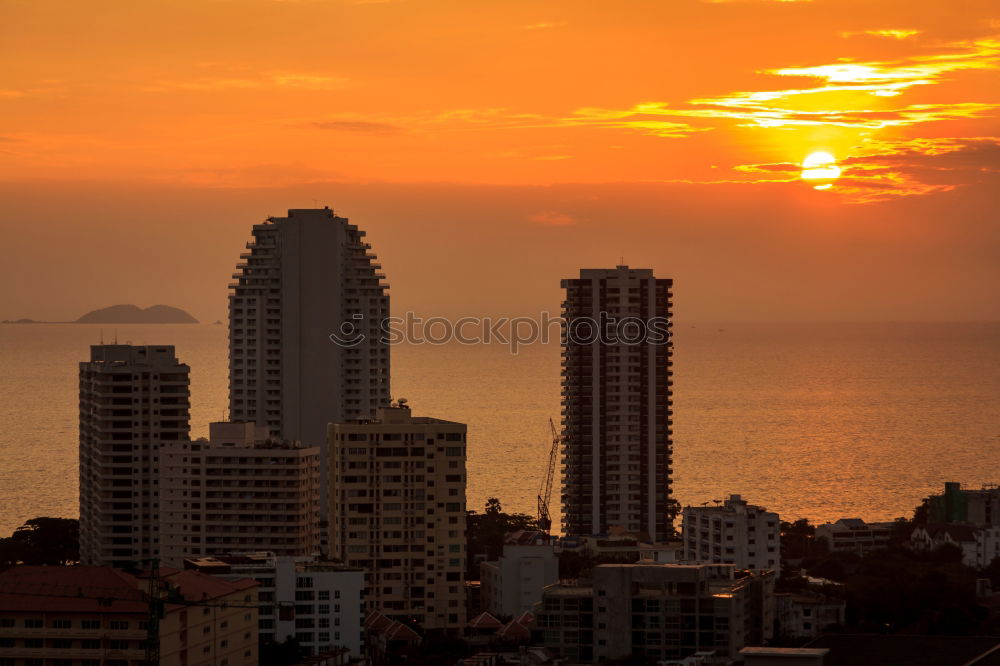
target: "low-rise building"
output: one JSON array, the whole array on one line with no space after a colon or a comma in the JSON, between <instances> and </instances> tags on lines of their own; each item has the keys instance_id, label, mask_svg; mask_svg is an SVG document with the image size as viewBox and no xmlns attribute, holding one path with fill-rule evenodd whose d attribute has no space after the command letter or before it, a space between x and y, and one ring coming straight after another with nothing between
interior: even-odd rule
<instances>
[{"instance_id":1,"label":"low-rise building","mask_svg":"<svg viewBox=\"0 0 1000 666\"><path fill-rule=\"evenodd\" d=\"M274 440L268 434L267 427L243 422L219 422L210 424L210 438L193 441L182 440L161 443L159 470L159 532L161 561L179 567L185 558L249 551L266 551L285 556L314 557L320 553L320 460L318 447L304 448L297 443Z\"/></svg>"},{"instance_id":2,"label":"low-rise building","mask_svg":"<svg viewBox=\"0 0 1000 666\"><path fill-rule=\"evenodd\" d=\"M846 611L846 602L841 599L835 599L820 594L802 593L775 593L775 635L787 639L800 639L815 638L823 634L825 630L832 626L843 625Z\"/></svg>"},{"instance_id":3,"label":"low-rise building","mask_svg":"<svg viewBox=\"0 0 1000 666\"><path fill-rule=\"evenodd\" d=\"M780 577L780 518L777 513L769 512L763 507L749 504L735 493L719 505L713 506L685 507L683 511L683 527L684 559L689 562L726 563L734 564L737 569L770 570Z\"/></svg>"},{"instance_id":4,"label":"low-rise building","mask_svg":"<svg viewBox=\"0 0 1000 666\"><path fill-rule=\"evenodd\" d=\"M816 527L815 535L816 539L825 539L831 551L836 552L853 552L862 557L873 550L887 548L891 541L894 529L894 522L883 522L867 523L859 518L841 518L835 522L823 524Z\"/></svg>"},{"instance_id":5,"label":"low-rise building","mask_svg":"<svg viewBox=\"0 0 1000 666\"><path fill-rule=\"evenodd\" d=\"M546 533L520 531L508 535L499 561L480 562L481 602L484 610L498 617L513 616L532 609L535 603L541 600L542 590L559 579L559 565L553 544Z\"/></svg>"},{"instance_id":6,"label":"low-rise building","mask_svg":"<svg viewBox=\"0 0 1000 666\"><path fill-rule=\"evenodd\" d=\"M979 489L964 489L959 482L946 482L943 494L928 497L926 501L928 523L933 524L965 524L981 527L1000 527L1000 487L996 484L988 484Z\"/></svg>"},{"instance_id":7,"label":"low-rise building","mask_svg":"<svg viewBox=\"0 0 1000 666\"><path fill-rule=\"evenodd\" d=\"M977 527L959 524L918 525L912 533L910 539L910 547L915 550L929 552L948 545L959 548L962 552L962 563L970 567L980 569L987 567L995 558L1000 557L1000 527Z\"/></svg>"},{"instance_id":8,"label":"low-rise building","mask_svg":"<svg viewBox=\"0 0 1000 666\"><path fill-rule=\"evenodd\" d=\"M282 642L293 637L308 654L315 655L345 649L351 658L363 657L364 574L362 570L330 562L276 556L272 553L255 553L244 555L230 555L185 560L185 567L210 573L221 578L252 578L260 583L259 596L262 603L259 621L260 640Z\"/></svg>"},{"instance_id":9,"label":"low-rise building","mask_svg":"<svg viewBox=\"0 0 1000 666\"><path fill-rule=\"evenodd\" d=\"M742 571L739 577L731 564L659 564L640 562L635 564L607 564L594 567L592 579L558 583L545 588L542 600L536 607L533 635L535 641L556 652L570 663L594 663L631 656L659 660L679 660L709 650L733 660L745 645L759 645L771 638L774 616L774 574L768 570L758 573Z\"/></svg>"},{"instance_id":10,"label":"low-rise building","mask_svg":"<svg viewBox=\"0 0 1000 666\"><path fill-rule=\"evenodd\" d=\"M158 663L165 666L256 666L258 662L258 613L257 582L246 579L229 581L192 571L162 570L158 587L159 602L150 604L148 575L145 579L108 567L50 567L18 566L0 573L0 664L12 666L56 665L87 666L141 666L146 663L146 646L150 631L151 606L160 608L157 618Z\"/></svg>"}]
</instances>

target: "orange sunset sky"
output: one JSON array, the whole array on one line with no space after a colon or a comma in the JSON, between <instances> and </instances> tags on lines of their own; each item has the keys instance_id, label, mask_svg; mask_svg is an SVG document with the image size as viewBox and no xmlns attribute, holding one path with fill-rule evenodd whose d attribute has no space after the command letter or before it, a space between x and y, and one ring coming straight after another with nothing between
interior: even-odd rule
<instances>
[{"instance_id":1,"label":"orange sunset sky","mask_svg":"<svg viewBox=\"0 0 1000 666\"><path fill-rule=\"evenodd\" d=\"M98 1L0 0L0 218L6 240L0 247L0 318L71 319L90 309L117 303L177 305L204 320L225 319L227 279L253 223L291 208L328 204L366 229L392 285L393 310L445 315L534 313L559 307L559 280L583 266L644 265L675 279L676 316L692 320L1000 319L1000 5L995 1L695 0L244 0ZM836 179L802 180L802 161L818 151L833 156Z\"/></svg>"}]
</instances>

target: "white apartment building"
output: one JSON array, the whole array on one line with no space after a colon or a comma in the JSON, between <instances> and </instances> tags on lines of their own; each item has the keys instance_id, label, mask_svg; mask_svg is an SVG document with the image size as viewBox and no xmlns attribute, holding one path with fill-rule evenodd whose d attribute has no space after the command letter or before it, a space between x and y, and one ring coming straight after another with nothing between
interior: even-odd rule
<instances>
[{"instance_id":1,"label":"white apartment building","mask_svg":"<svg viewBox=\"0 0 1000 666\"><path fill-rule=\"evenodd\" d=\"M184 565L224 579L252 578L259 582L259 632L262 640L281 643L293 637L312 656L346 647L351 659L363 657L364 571L344 565L305 558L281 557L269 552L187 559Z\"/></svg>"},{"instance_id":2,"label":"white apartment building","mask_svg":"<svg viewBox=\"0 0 1000 666\"><path fill-rule=\"evenodd\" d=\"M438 419L412 416L409 408L402 405L378 409L374 419L330 424L330 515L329 540L331 556L367 571L368 610L377 610L392 619L415 619L425 630L456 632L464 627L466 617L464 574L466 562L465 512L466 468L466 425Z\"/></svg>"},{"instance_id":3,"label":"white apartment building","mask_svg":"<svg viewBox=\"0 0 1000 666\"><path fill-rule=\"evenodd\" d=\"M853 552L862 556L873 550L887 548L891 540L895 524L891 522L865 523L861 518L842 518L834 522L816 526L815 535L816 539L825 539L830 549L837 552Z\"/></svg>"},{"instance_id":4,"label":"white apartment building","mask_svg":"<svg viewBox=\"0 0 1000 666\"><path fill-rule=\"evenodd\" d=\"M910 538L910 547L915 550L924 551L932 551L947 545L955 546L962 551L962 562L967 566L978 569L982 569L990 565L994 559L1000 557L1000 527L977 527L970 525L946 524L944 525L919 525L913 531Z\"/></svg>"},{"instance_id":5,"label":"white apartment building","mask_svg":"<svg viewBox=\"0 0 1000 666\"><path fill-rule=\"evenodd\" d=\"M92 345L89 361L79 363L80 424L79 429L80 556L83 564L122 567L158 556L159 471L157 461L162 447L189 438L189 367L177 360L173 346Z\"/></svg>"},{"instance_id":6,"label":"white apartment building","mask_svg":"<svg viewBox=\"0 0 1000 666\"><path fill-rule=\"evenodd\" d=\"M481 608L497 617L510 616L516 617L525 611L531 611L535 603L540 602L543 588L559 581L558 559L555 553L554 539L550 542L548 536L540 532L518 532L504 544L501 557L496 561L485 561L480 563L481 596ZM544 538L530 539L530 535L540 535Z\"/></svg>"},{"instance_id":7,"label":"white apartment building","mask_svg":"<svg viewBox=\"0 0 1000 666\"><path fill-rule=\"evenodd\" d=\"M314 557L320 552L320 453L318 447L303 447L296 442L284 442L270 437L266 426L245 422L219 422L210 424L210 438L193 441L181 440L162 445L159 464L160 512L160 557L167 565L178 566L185 558L243 551L268 551L285 556Z\"/></svg>"},{"instance_id":8,"label":"white apartment building","mask_svg":"<svg viewBox=\"0 0 1000 666\"><path fill-rule=\"evenodd\" d=\"M253 237L235 270L229 299L230 381L230 420L249 421L268 426L273 435L323 449L321 513L326 514L326 424L373 416L376 409L389 403L389 349L380 329L389 312L389 299L379 266L364 239L365 232L327 208L289 210L287 217L271 217L252 228Z\"/></svg>"},{"instance_id":9,"label":"white apartment building","mask_svg":"<svg viewBox=\"0 0 1000 666\"><path fill-rule=\"evenodd\" d=\"M693 562L732 563L739 569L770 570L780 577L780 519L777 513L769 512L763 507L748 504L740 495L734 494L718 506L685 507L683 511L683 539L685 560Z\"/></svg>"},{"instance_id":10,"label":"white apartment building","mask_svg":"<svg viewBox=\"0 0 1000 666\"><path fill-rule=\"evenodd\" d=\"M564 325L562 351L563 533L569 535L606 535L616 526L656 543L666 540L672 531L673 515L671 493L672 437L672 350L670 330L672 280L655 278L651 270L618 266L613 269L582 269L578 279L565 279L561 283L566 292L563 308Z\"/></svg>"}]
</instances>

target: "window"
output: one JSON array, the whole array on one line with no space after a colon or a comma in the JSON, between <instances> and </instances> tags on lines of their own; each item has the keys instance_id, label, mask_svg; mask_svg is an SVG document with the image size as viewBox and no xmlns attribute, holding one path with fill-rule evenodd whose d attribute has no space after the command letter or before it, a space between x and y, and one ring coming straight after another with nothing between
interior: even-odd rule
<instances>
[{"instance_id":1,"label":"window","mask_svg":"<svg viewBox=\"0 0 1000 666\"><path fill-rule=\"evenodd\" d=\"M43 621L40 619L24 619L24 628L43 628Z\"/></svg>"},{"instance_id":2,"label":"window","mask_svg":"<svg viewBox=\"0 0 1000 666\"><path fill-rule=\"evenodd\" d=\"M110 621L110 629L115 630L128 630L128 621Z\"/></svg>"},{"instance_id":3,"label":"window","mask_svg":"<svg viewBox=\"0 0 1000 666\"><path fill-rule=\"evenodd\" d=\"M81 625L82 629L101 629L101 624L100 620L82 620Z\"/></svg>"},{"instance_id":4,"label":"window","mask_svg":"<svg viewBox=\"0 0 1000 666\"><path fill-rule=\"evenodd\" d=\"M52 622L53 628L64 629L68 629L72 627L72 621L68 619L57 619Z\"/></svg>"}]
</instances>

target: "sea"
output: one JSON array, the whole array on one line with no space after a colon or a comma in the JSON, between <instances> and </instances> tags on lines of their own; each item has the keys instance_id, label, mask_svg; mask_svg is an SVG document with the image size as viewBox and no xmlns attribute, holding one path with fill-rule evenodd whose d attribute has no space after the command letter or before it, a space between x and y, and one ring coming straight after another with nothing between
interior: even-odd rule
<instances>
[{"instance_id":1,"label":"sea","mask_svg":"<svg viewBox=\"0 0 1000 666\"><path fill-rule=\"evenodd\" d=\"M674 495L682 505L711 504L734 494L779 513L783 519L825 522L847 516L880 521L910 515L923 497L942 490L945 481L958 481L973 488L1000 481L1000 323L674 323ZM192 436L206 436L209 422L224 419L227 399L227 331L224 325L152 325L0 324L0 536L5 536L28 519L40 516L78 516L78 362L88 359L89 345L110 342L175 345L180 359L191 366ZM514 355L504 344L467 345L400 344L392 348L392 394L407 399L415 413L469 424L468 508L480 510L488 498L497 497L506 510L534 514L550 451L549 418L559 423L559 344L526 344ZM558 468L553 515L558 526Z\"/></svg>"}]
</instances>

